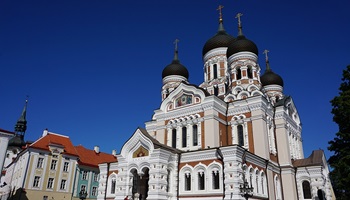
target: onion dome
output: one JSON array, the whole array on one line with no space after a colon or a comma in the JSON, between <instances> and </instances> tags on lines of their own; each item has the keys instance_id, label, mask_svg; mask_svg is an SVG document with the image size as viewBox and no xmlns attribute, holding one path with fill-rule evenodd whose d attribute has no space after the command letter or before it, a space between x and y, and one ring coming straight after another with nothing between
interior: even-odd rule
<instances>
[{"instance_id":1,"label":"onion dome","mask_svg":"<svg viewBox=\"0 0 350 200\"><path fill-rule=\"evenodd\" d=\"M265 50L264 52L266 55L266 70L262 76L261 75L260 80L262 84L262 86L273 85L278 85L282 87L284 86L284 83L282 77L272 71L270 67L268 58L267 53L269 51Z\"/></svg>"},{"instance_id":2,"label":"onion dome","mask_svg":"<svg viewBox=\"0 0 350 200\"><path fill-rule=\"evenodd\" d=\"M20 148L26 145L23 138L23 135L16 135L16 136L10 139L8 143L8 146L11 147L18 147Z\"/></svg>"},{"instance_id":3,"label":"onion dome","mask_svg":"<svg viewBox=\"0 0 350 200\"><path fill-rule=\"evenodd\" d=\"M258 55L258 49L255 43L245 37L242 32L242 28L240 18L242 15L241 13L238 13L236 17L237 19L238 17L238 25L239 33L235 41L230 44L229 46L226 54L227 58L228 58L234 54L240 52L245 52L243 51L251 52L257 55Z\"/></svg>"},{"instance_id":4,"label":"onion dome","mask_svg":"<svg viewBox=\"0 0 350 200\"><path fill-rule=\"evenodd\" d=\"M208 52L213 49L223 47L228 47L235 39L234 37L228 34L225 30L223 26L223 21L221 17L219 21L219 26L218 31L215 35L206 42L203 48L202 53L203 56Z\"/></svg>"},{"instance_id":5,"label":"onion dome","mask_svg":"<svg viewBox=\"0 0 350 200\"><path fill-rule=\"evenodd\" d=\"M175 50L174 57L173 61L163 69L162 74L162 78L164 78L171 75L176 75L185 77L187 80L189 77L189 73L186 67L180 63L179 59L178 58L177 44L178 40L175 41L176 45Z\"/></svg>"}]
</instances>

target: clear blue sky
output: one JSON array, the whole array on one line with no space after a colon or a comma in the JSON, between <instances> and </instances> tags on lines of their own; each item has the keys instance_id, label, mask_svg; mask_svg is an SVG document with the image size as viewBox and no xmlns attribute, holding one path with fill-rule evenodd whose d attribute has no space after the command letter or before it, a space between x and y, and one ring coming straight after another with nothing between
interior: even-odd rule
<instances>
[{"instance_id":1,"label":"clear blue sky","mask_svg":"<svg viewBox=\"0 0 350 200\"><path fill-rule=\"evenodd\" d=\"M350 62L350 38L349 14L350 0L326 1L293 1L229 0L213 1L195 0L159 1L77 0L49 1L1 0L0 8L0 128L12 130L22 110L26 96L30 95L27 115L28 125L26 140L37 140L44 129L69 136L75 145L81 144L90 149L99 144L101 151L110 153L114 148L119 152L123 144L139 126L144 127L144 122L151 120L154 110L158 108L161 102L160 90L162 85L161 74L164 67L170 63L173 57L174 39L179 38L179 56L181 63L188 68L190 75L190 83L199 85L203 80L202 47L206 41L216 33L218 26L218 13L216 9L220 3L224 6L223 13L225 29L231 34L237 35L237 23L234 17L238 11L242 13L243 34L257 44L260 53L259 61L263 72L265 68L263 50L268 48L271 68L283 78L285 83L285 94L293 97L303 124L303 135L305 156L309 156L313 149L327 149L328 141L333 138L338 129L332 120L330 100L337 95L343 70Z\"/></svg>"}]
</instances>

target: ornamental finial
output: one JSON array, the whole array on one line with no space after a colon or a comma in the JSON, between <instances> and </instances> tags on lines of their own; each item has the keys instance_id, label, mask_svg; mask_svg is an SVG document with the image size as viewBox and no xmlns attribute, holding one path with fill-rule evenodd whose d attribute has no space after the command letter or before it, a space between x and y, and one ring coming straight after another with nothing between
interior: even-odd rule
<instances>
[{"instance_id":1,"label":"ornamental finial","mask_svg":"<svg viewBox=\"0 0 350 200\"><path fill-rule=\"evenodd\" d=\"M241 13L236 13L238 14L234 17L238 19L238 23L239 35L244 35L242 33L242 29L241 16L243 16L243 14Z\"/></svg>"},{"instance_id":2,"label":"ornamental finial","mask_svg":"<svg viewBox=\"0 0 350 200\"><path fill-rule=\"evenodd\" d=\"M222 17L222 10L224 7L225 6L219 5L217 9L218 11L219 9L219 20L222 21L223 20Z\"/></svg>"}]
</instances>

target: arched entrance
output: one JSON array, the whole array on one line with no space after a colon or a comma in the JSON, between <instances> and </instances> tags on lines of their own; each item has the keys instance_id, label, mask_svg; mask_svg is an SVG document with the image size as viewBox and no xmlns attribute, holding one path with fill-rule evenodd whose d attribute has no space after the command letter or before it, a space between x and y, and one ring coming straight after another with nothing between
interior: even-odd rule
<instances>
[{"instance_id":1,"label":"arched entrance","mask_svg":"<svg viewBox=\"0 0 350 200\"><path fill-rule=\"evenodd\" d=\"M144 168L139 172L135 169L132 170L131 173L133 177L132 192L132 198L134 199L145 200L148 196L148 190L149 184L148 186L149 176L149 168Z\"/></svg>"}]
</instances>

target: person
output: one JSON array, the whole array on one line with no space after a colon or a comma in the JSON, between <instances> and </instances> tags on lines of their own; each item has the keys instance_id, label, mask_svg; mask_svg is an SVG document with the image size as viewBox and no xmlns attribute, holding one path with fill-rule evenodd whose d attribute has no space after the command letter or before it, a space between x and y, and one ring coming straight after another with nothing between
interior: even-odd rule
<instances>
[{"instance_id":1,"label":"person","mask_svg":"<svg viewBox=\"0 0 350 200\"><path fill-rule=\"evenodd\" d=\"M124 200L128 200L128 196L127 195L124 199Z\"/></svg>"}]
</instances>

